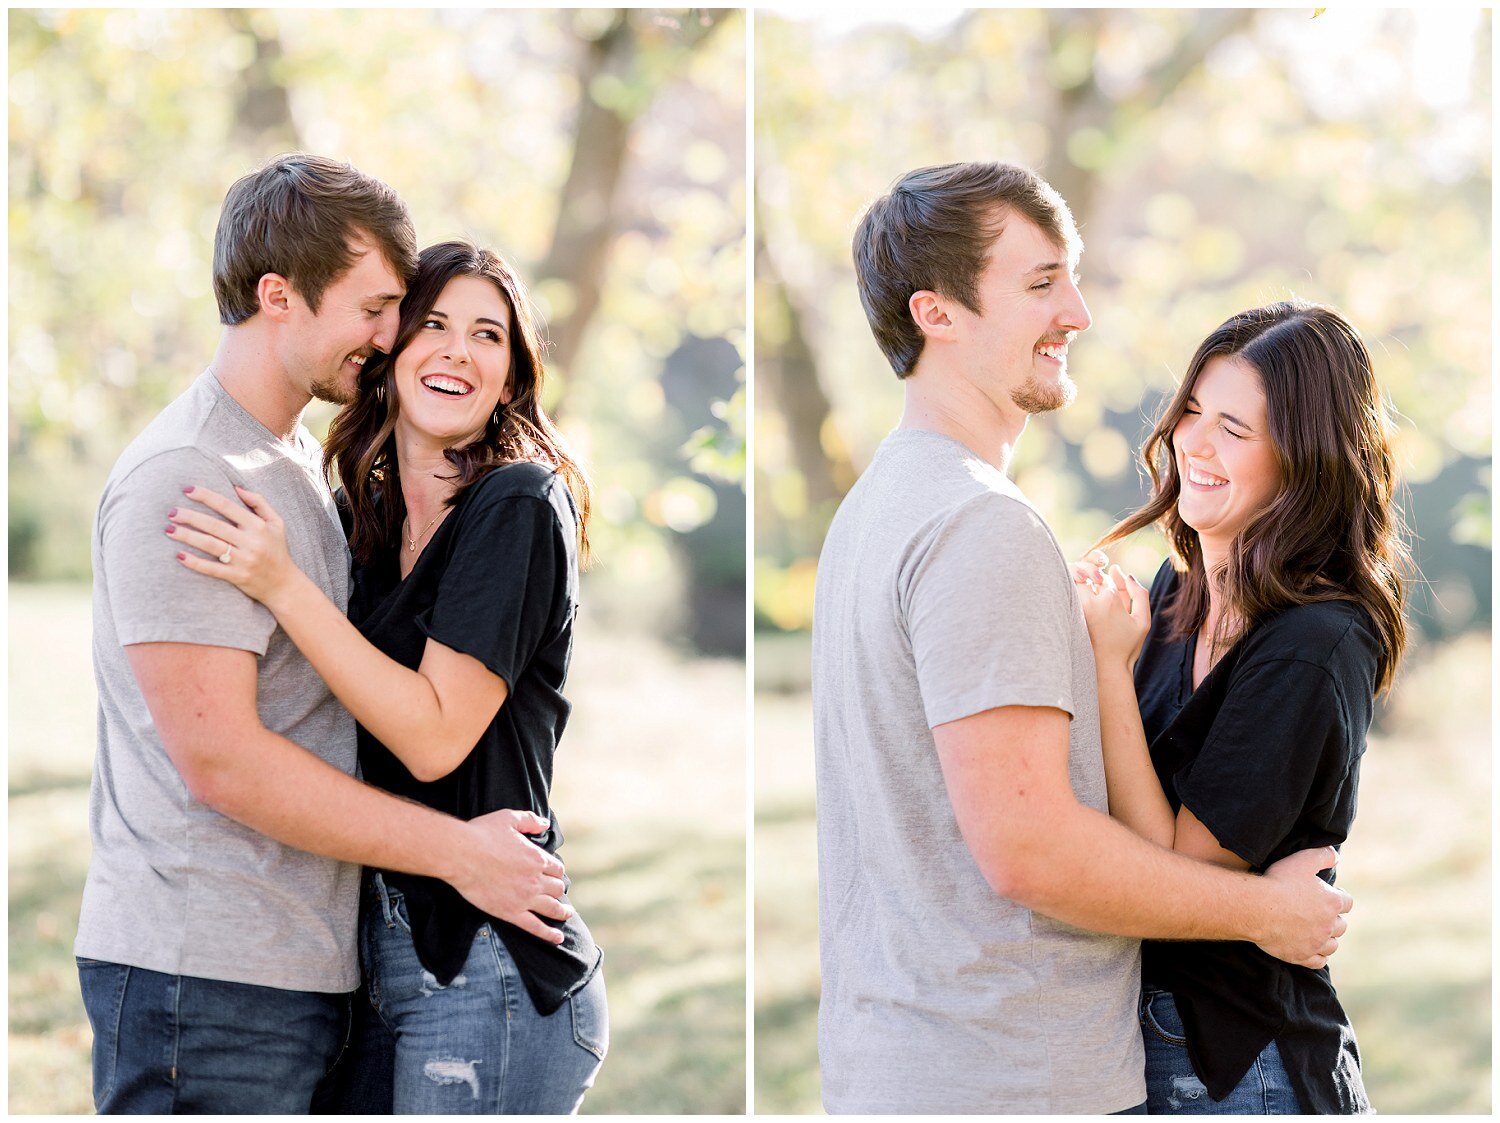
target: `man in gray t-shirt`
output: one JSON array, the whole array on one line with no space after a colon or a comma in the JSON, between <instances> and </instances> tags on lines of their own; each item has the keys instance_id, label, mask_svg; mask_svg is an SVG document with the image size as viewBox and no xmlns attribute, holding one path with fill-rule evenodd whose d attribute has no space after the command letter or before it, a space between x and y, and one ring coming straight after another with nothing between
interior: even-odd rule
<instances>
[{"instance_id":1,"label":"man in gray t-shirt","mask_svg":"<svg viewBox=\"0 0 1500 1123\"><path fill-rule=\"evenodd\" d=\"M298 527L288 542L297 563L337 605L348 604L349 554L331 495L322 478L317 441L300 425L292 443L276 437L227 394L211 371L204 373L137 438L117 461L101 499L94 535L94 662L100 702L99 740L91 797L91 829L95 841L75 947L77 955L161 972L305 991L350 991L359 984L353 940L360 868L288 847L194 799L161 741L126 651L133 645L166 642L231 648L255 653L258 714L266 729L302 746L346 774L355 772L355 731L352 719L265 608L224 582L205 579L175 562L176 543L162 531L164 511L186 501L180 481L191 480L230 496L235 484L263 494Z\"/></svg>"},{"instance_id":2,"label":"man in gray t-shirt","mask_svg":"<svg viewBox=\"0 0 1500 1123\"><path fill-rule=\"evenodd\" d=\"M1139 937L1245 939L1288 961L1313 963L1334 949L1349 898L1316 878L1325 852L1297 854L1258 878L1197 862L1148 843L1108 817L1092 649L1065 557L1047 524L1004 473L1030 414L1065 406L1075 391L1065 368L1069 341L1091 323L1073 275L1081 245L1063 200L1032 172L1004 164L960 164L912 171L865 213L853 244L862 299L878 343L905 384L904 417L836 513L821 554L815 602L813 665L823 989L819 1041L825 1107L837 1113L1101 1113L1131 1110L1146 1099L1137 1013Z\"/></svg>"},{"instance_id":3,"label":"man in gray t-shirt","mask_svg":"<svg viewBox=\"0 0 1500 1123\"><path fill-rule=\"evenodd\" d=\"M211 366L128 447L110 474L94 532L94 654L101 709L90 808L92 853L75 947L84 1001L94 1032L94 1099L100 1113L307 1113L346 1035L350 991L359 983L355 939L360 863L443 878L486 912L548 936L540 917L564 918L562 863L524 838L550 826L529 812L502 811L464 823L356 781L354 723L267 610L229 585L181 566L166 518L200 486L232 497L236 484L263 494L283 516L294 561L338 604L348 603L349 554L321 468L320 448L299 420L310 399L352 402L364 362L395 342L399 302L416 264L415 240L406 208L390 188L344 164L300 154L280 158L230 188L215 239L214 283L224 329Z\"/></svg>"}]
</instances>

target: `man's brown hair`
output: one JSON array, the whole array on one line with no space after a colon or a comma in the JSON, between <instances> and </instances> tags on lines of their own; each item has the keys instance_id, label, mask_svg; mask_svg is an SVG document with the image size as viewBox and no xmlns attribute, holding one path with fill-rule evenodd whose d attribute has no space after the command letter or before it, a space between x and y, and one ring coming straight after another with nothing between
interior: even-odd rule
<instances>
[{"instance_id":1,"label":"man's brown hair","mask_svg":"<svg viewBox=\"0 0 1500 1123\"><path fill-rule=\"evenodd\" d=\"M261 277L269 272L285 276L315 315L325 290L355 263L350 241L363 237L375 245L390 265L405 281L415 273L417 254L413 224L405 205L392 188L344 163L299 152L278 157L267 166L236 181L226 195L215 236L213 280L222 325L235 325L246 321L260 310L257 288Z\"/></svg>"},{"instance_id":2,"label":"man's brown hair","mask_svg":"<svg viewBox=\"0 0 1500 1123\"><path fill-rule=\"evenodd\" d=\"M1031 222L1072 259L1082 248L1066 201L1048 184L1029 169L1000 162L967 162L920 168L904 174L886 195L872 202L862 216L852 243L860 298L878 345L899 377L906 378L915 367L926 340L908 310L912 293L925 290L941 293L980 315L978 285L990 248L1013 213Z\"/></svg>"}]
</instances>

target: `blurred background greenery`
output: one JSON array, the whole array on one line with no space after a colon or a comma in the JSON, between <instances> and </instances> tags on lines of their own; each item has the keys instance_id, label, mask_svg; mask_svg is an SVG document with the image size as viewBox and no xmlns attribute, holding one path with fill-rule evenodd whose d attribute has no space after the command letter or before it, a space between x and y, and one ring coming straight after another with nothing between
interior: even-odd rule
<instances>
[{"instance_id":1,"label":"blurred background greenery","mask_svg":"<svg viewBox=\"0 0 1500 1123\"><path fill-rule=\"evenodd\" d=\"M210 271L213 232L223 194L235 179L282 151L308 150L346 160L391 184L410 204L421 245L460 235L497 248L516 262L549 326L553 413L594 474L596 567L585 576L585 609L570 692L576 704L555 787L579 903L607 952L615 1043L586 1111L739 1112L744 1102L745 183L745 34L740 12L690 9L521 10L18 10L9 13L9 165L10 965L10 1109L20 1112L88 1111L87 1032L69 951L87 856L87 787L94 732L88 620L89 538L94 507L110 464L132 436L205 367L218 334ZM316 404L305 419L320 436L333 412Z\"/></svg>"},{"instance_id":2,"label":"blurred background greenery","mask_svg":"<svg viewBox=\"0 0 1500 1123\"><path fill-rule=\"evenodd\" d=\"M1360 810L1339 874L1359 900L1350 939L1333 967L1361 1040L1373 1102L1384 1112L1486 1112L1490 1109L1491 143L1491 17L1489 11L1243 10L966 10L930 7L904 18L812 17L774 6L756 16L755 194L756 1102L758 1111L818 1111L816 897L807 635L818 552L832 511L900 415L902 388L875 346L858 300L848 246L862 207L913 166L994 158L1033 166L1069 200L1086 246L1080 272L1094 323L1069 349L1077 403L1030 424L1012 473L1075 557L1146 494L1133 454L1199 341L1231 313L1291 295L1339 306L1363 333L1399 418L1398 454L1421 579L1411 588L1415 641L1406 670L1370 739ZM1115 551L1124 566L1148 581L1165 552L1154 534L1142 533Z\"/></svg>"}]
</instances>

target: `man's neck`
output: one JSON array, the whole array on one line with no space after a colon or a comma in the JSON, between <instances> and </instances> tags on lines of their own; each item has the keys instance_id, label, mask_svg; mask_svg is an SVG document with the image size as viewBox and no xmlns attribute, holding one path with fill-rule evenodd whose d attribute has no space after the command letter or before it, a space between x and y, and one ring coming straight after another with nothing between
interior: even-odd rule
<instances>
[{"instance_id":1,"label":"man's neck","mask_svg":"<svg viewBox=\"0 0 1500 1123\"><path fill-rule=\"evenodd\" d=\"M292 382L274 351L261 333L248 326L235 326L223 331L211 365L214 374L225 391L260 423L283 440L294 441L303 411L311 400L310 392Z\"/></svg>"},{"instance_id":2,"label":"man's neck","mask_svg":"<svg viewBox=\"0 0 1500 1123\"><path fill-rule=\"evenodd\" d=\"M1006 473L1016 446L1025 428L1028 415L1013 407L1008 410L981 391L970 381L919 370L905 380L905 401L899 428L936 432L959 442L1002 473Z\"/></svg>"}]
</instances>

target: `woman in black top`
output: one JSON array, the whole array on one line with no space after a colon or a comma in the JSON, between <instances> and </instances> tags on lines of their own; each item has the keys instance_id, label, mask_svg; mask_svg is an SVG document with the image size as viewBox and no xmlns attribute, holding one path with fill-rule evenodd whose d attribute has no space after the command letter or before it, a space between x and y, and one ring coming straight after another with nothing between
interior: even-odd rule
<instances>
[{"instance_id":1,"label":"woman in black top","mask_svg":"<svg viewBox=\"0 0 1500 1123\"><path fill-rule=\"evenodd\" d=\"M261 497L241 491L246 508L196 488L193 498L224 514L227 524L185 512L178 537L205 533L232 545L230 563L187 557L183 564L235 584L266 605L359 722L359 760L366 781L466 820L503 808L533 814L536 844L555 853L563 838L549 802L553 757L570 709L563 693L578 599L578 554L586 551L587 481L539 404L544 368L524 289L503 259L463 242L428 247L401 307L400 327L390 357L373 360L360 375L359 395L333 421L324 455L345 483L339 501L355 562L348 621L290 562L280 518ZM599 948L565 897L549 915L526 914L519 926L482 913L441 880L367 869L360 944L368 1000L360 999L336 1111L366 1113L550 1114L576 1111L605 1054L608 1027Z\"/></svg>"},{"instance_id":2,"label":"woman in black top","mask_svg":"<svg viewBox=\"0 0 1500 1123\"><path fill-rule=\"evenodd\" d=\"M1297 301L1252 310L1230 318L1205 341L1142 452L1154 484L1151 501L1105 536L1104 547L1151 523L1163 530L1173 553L1148 591L1100 552L1075 568L1095 652L1110 812L1146 838L1203 860L1257 872L1297 850L1343 843L1354 817L1359 766L1377 691L1389 688L1404 644L1402 543L1385 407L1363 341L1337 311ZM1369 1112L1355 1039L1324 966L1316 971L1276 960L1249 943L1145 942L1142 1019L1150 1113L1353 1114Z\"/></svg>"}]
</instances>

